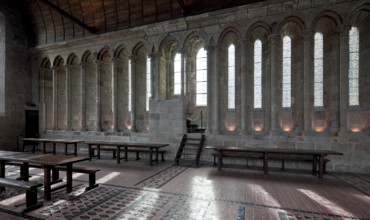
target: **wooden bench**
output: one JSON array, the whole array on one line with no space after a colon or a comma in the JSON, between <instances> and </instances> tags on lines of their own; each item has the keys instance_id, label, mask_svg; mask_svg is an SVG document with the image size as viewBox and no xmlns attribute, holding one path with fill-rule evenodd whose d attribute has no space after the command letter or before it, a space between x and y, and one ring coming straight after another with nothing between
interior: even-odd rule
<instances>
[{"instance_id":1,"label":"wooden bench","mask_svg":"<svg viewBox=\"0 0 370 220\"><path fill-rule=\"evenodd\" d=\"M41 183L36 183L18 180L13 179L9 179L1 177L0 178L0 186L3 187L13 188L22 190L26 191L26 208L21 213L25 213L41 207L43 206L43 202L38 203L37 198L37 189L44 185Z\"/></svg>"},{"instance_id":2,"label":"wooden bench","mask_svg":"<svg viewBox=\"0 0 370 220\"><path fill-rule=\"evenodd\" d=\"M85 191L87 191L95 188L99 186L100 185L96 183L96 172L100 171L100 169L99 168L85 167L73 167L73 172L80 173L88 174L89 176L89 186L85 188ZM67 170L66 167L62 166L61 167L57 167L57 169L61 171L65 171Z\"/></svg>"},{"instance_id":3,"label":"wooden bench","mask_svg":"<svg viewBox=\"0 0 370 220\"><path fill-rule=\"evenodd\" d=\"M128 147L127 152L132 152L136 153L136 160L140 160L141 159L139 154L141 153L139 152L144 152L149 153L149 149L142 148L132 149L134 148L129 148ZM116 147L112 146L100 146L100 150L102 151L103 150L108 151L112 151L112 157L113 159L116 158ZM164 155L166 152L166 150L158 150L158 153L161 154L161 161L163 162L165 161L164 156ZM92 154L95 155L95 151L97 151L97 147L95 146L93 146L92 149Z\"/></svg>"},{"instance_id":4,"label":"wooden bench","mask_svg":"<svg viewBox=\"0 0 370 220\"><path fill-rule=\"evenodd\" d=\"M100 185L96 183L96 172L100 171L100 169L99 168L85 167L81 167L73 166L72 171L73 172L77 173L81 173L88 174L89 176L89 186L85 188L85 192L86 191L90 190L99 186ZM59 174L53 172L53 183L56 183L61 181L59 178ZM41 169L43 169L43 167L37 164L29 164L29 167ZM7 164L7 165L20 166L22 165L22 163L12 162L8 163ZM61 171L66 171L66 167L64 166L60 166L55 168L58 170ZM18 179L18 180L22 180L23 179L22 174Z\"/></svg>"},{"instance_id":5,"label":"wooden bench","mask_svg":"<svg viewBox=\"0 0 370 220\"><path fill-rule=\"evenodd\" d=\"M270 160L280 160L281 162L281 170L285 170L285 161L295 161L308 162L313 163L313 159L314 158L303 155L294 155L276 154L272 154L267 158ZM263 160L263 156L262 154L254 153L242 153L244 152L237 153L231 152L223 155L223 157L241 158L246 159L246 166L248 166L248 159L253 159L257 160L259 159ZM218 154L217 152L213 152L212 154L214 162L213 165L217 165L216 160L217 157L218 159ZM330 160L325 158L324 161L324 170L322 171L326 172L326 164L331 161ZM313 174L317 171L313 169L315 168L314 164L312 168L312 172Z\"/></svg>"}]
</instances>

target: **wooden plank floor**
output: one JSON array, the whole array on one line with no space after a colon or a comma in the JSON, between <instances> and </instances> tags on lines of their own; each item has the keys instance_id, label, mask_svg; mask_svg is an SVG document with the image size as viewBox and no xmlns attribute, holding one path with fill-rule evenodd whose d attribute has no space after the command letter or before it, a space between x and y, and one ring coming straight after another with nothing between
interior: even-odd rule
<instances>
[{"instance_id":1,"label":"wooden plank floor","mask_svg":"<svg viewBox=\"0 0 370 220\"><path fill-rule=\"evenodd\" d=\"M0 219L221 219L335 219L370 219L370 175L363 174L329 173L321 180L307 172L303 173L275 171L271 171L269 175L264 175L260 169L246 169L242 167L226 168L220 172L209 163L202 163L199 169L189 163L180 163L179 167L170 162L160 163L150 168L147 164L147 160L136 161L132 160L117 165L107 154L103 159L83 162L85 165L98 167L102 170L97 173L97 181L101 186L88 192L82 191L88 183L88 176L83 174L74 174L74 191L66 196L65 189L52 194L52 201L45 203L43 207L24 215L19 212L24 207L24 197L21 192L8 190L0 196ZM33 169L31 181L42 181L42 170ZM7 167L7 176L12 178L20 175L17 167ZM42 191L39 198L42 199Z\"/></svg>"}]
</instances>

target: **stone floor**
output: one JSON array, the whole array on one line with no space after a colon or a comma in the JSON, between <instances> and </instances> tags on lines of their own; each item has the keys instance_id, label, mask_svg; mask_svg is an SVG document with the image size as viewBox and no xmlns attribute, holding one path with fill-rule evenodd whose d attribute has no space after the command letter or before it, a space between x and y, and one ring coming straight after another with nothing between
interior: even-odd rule
<instances>
[{"instance_id":1,"label":"stone floor","mask_svg":"<svg viewBox=\"0 0 370 220\"><path fill-rule=\"evenodd\" d=\"M219 172L217 168L208 163L202 163L198 169L192 163L184 162L177 166L170 162L162 162L152 167L148 167L146 160L122 162L118 165L106 155L103 159L84 162L82 164L102 169L97 174L97 180L101 185L97 188L84 193L88 178L85 174L74 174L74 191L67 195L63 189L53 193L51 202L44 202L44 206L26 214L19 214L24 207L24 193L9 189L0 195L0 219L84 219L88 220L107 219L235 219L279 219L283 220L306 219L370 219L370 175L342 173L329 173L321 180L307 172L287 171L271 171L269 175L264 175L260 169L245 169L241 167L228 167ZM19 175L19 168L8 166L6 170L8 177L14 178ZM31 181L42 181L42 170L31 169L32 176ZM43 193L40 189L39 196L41 202Z\"/></svg>"}]
</instances>

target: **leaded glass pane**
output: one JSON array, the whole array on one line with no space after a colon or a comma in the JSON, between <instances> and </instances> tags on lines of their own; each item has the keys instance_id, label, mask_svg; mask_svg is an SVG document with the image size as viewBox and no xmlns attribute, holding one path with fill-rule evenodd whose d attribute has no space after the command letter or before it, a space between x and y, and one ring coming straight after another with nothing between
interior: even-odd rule
<instances>
[{"instance_id":1,"label":"leaded glass pane","mask_svg":"<svg viewBox=\"0 0 370 220\"><path fill-rule=\"evenodd\" d=\"M348 72L349 82L349 105L351 106L355 106L359 105L359 32L357 28L353 26L349 32L349 68Z\"/></svg>"}]
</instances>

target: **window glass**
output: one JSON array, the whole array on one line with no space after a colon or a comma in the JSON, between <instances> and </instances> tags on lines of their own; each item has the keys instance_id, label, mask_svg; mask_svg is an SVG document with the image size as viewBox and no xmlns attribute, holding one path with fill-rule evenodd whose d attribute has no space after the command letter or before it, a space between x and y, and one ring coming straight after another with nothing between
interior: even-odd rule
<instances>
[{"instance_id":1,"label":"window glass","mask_svg":"<svg viewBox=\"0 0 370 220\"><path fill-rule=\"evenodd\" d=\"M254 108L257 109L262 108L262 43L260 40L256 40L254 44Z\"/></svg>"},{"instance_id":2,"label":"window glass","mask_svg":"<svg viewBox=\"0 0 370 220\"><path fill-rule=\"evenodd\" d=\"M349 105L352 106L358 106L359 104L359 32L357 28L356 27L352 27L349 33L349 74L348 72L349 80Z\"/></svg>"},{"instance_id":3,"label":"window glass","mask_svg":"<svg viewBox=\"0 0 370 220\"><path fill-rule=\"evenodd\" d=\"M324 52L323 45L323 34L321 33L316 33L314 37L314 106L317 107L323 107L323 56Z\"/></svg>"},{"instance_id":4,"label":"window glass","mask_svg":"<svg viewBox=\"0 0 370 220\"><path fill-rule=\"evenodd\" d=\"M234 44L231 44L228 49L228 109L235 109L235 48Z\"/></svg>"},{"instance_id":5,"label":"window glass","mask_svg":"<svg viewBox=\"0 0 370 220\"><path fill-rule=\"evenodd\" d=\"M207 104L207 56L206 51L202 47L198 52L196 58L196 105L199 106L206 106Z\"/></svg>"},{"instance_id":6,"label":"window glass","mask_svg":"<svg viewBox=\"0 0 370 220\"><path fill-rule=\"evenodd\" d=\"M291 106L291 39L288 35L283 38L283 66L282 73L283 77L282 84L282 107L286 108L290 108Z\"/></svg>"}]
</instances>

